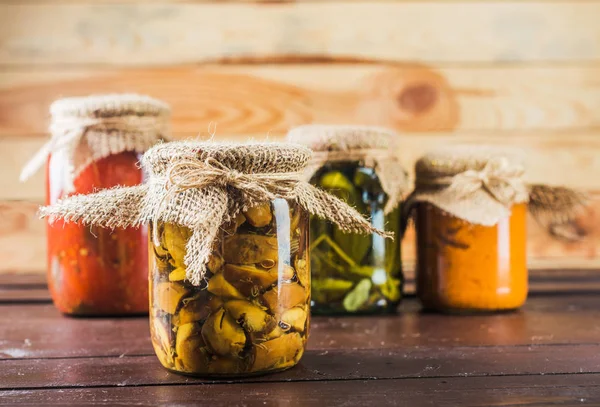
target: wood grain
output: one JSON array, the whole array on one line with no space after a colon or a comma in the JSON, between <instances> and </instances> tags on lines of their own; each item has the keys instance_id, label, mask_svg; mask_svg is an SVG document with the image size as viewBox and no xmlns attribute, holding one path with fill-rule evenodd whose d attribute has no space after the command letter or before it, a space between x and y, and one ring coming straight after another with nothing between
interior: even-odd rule
<instances>
[{"instance_id":1,"label":"wood grain","mask_svg":"<svg viewBox=\"0 0 600 407\"><path fill-rule=\"evenodd\" d=\"M44 222L38 219L37 212L38 204L23 202L0 202L0 257L2 261L0 265L0 273L7 272L32 272L45 273L46 267L46 255L45 226Z\"/></svg>"},{"instance_id":2,"label":"wood grain","mask_svg":"<svg viewBox=\"0 0 600 407\"><path fill-rule=\"evenodd\" d=\"M516 347L498 346L491 348L464 348L456 347L443 349L421 348L372 350L353 350L307 351L296 368L261 378L261 382L301 382L323 380L348 380L416 378L478 377L484 376L597 373L600 360L600 345L583 345L577 346L557 345L550 347ZM0 372L0 390L112 386L116 385L129 386L172 384L215 383L223 380L195 379L165 371L155 355L100 358L86 358L39 360L33 365L30 360L4 360ZM255 378L242 379L228 379L228 383L256 382Z\"/></svg>"},{"instance_id":3,"label":"wood grain","mask_svg":"<svg viewBox=\"0 0 600 407\"><path fill-rule=\"evenodd\" d=\"M164 100L173 107L173 132L180 135L206 134L210 122L216 123L218 134L243 136L285 133L292 126L314 122L382 125L404 132L442 132L454 130L469 131L485 137L499 130L556 131L570 129L600 128L600 64L536 66L503 65L461 66L409 64L319 64L259 65L186 67L118 69L85 68L34 70L17 68L0 71L0 136L26 136L46 134L49 118L48 109L53 100L62 97L99 93L126 92L145 93Z\"/></svg>"},{"instance_id":4,"label":"wood grain","mask_svg":"<svg viewBox=\"0 0 600 407\"><path fill-rule=\"evenodd\" d=\"M45 275L39 274L26 274L7 273L3 274L0 274L0 288L8 289L9 288L45 288L47 287Z\"/></svg>"},{"instance_id":5,"label":"wood grain","mask_svg":"<svg viewBox=\"0 0 600 407\"><path fill-rule=\"evenodd\" d=\"M573 230L581 235L581 240L574 242L566 242L550 237L543 228L530 218L528 230L528 263L530 268L559 269L567 267L596 268L600 266L600 193L596 193L589 209L573 224ZM0 273L45 273L46 247L44 222L38 219L37 212L38 204L31 202L16 202L0 201L0 257L5 259L0 265ZM409 229L402 243L402 252L405 275L410 279L414 277L415 240L413 230Z\"/></svg>"},{"instance_id":6,"label":"wood grain","mask_svg":"<svg viewBox=\"0 0 600 407\"><path fill-rule=\"evenodd\" d=\"M399 315L373 318L355 317L336 318L312 317L309 349L321 352L336 350L354 351L358 349L439 349L459 347L480 347L484 349L495 346L517 346L523 348L545 346L551 349L559 345L595 345L600 331L597 322L600 317L600 301L597 290L595 293L548 296L532 296L520 312L494 315L482 315L457 318L439 314L419 313L420 307L415 298L407 299L400 306ZM4 327L0 345L0 359L27 359L88 358L130 356L154 356L148 333L148 321L146 317L118 319L102 318L65 318L50 304L22 304L14 305L0 304L0 326Z\"/></svg>"},{"instance_id":7,"label":"wood grain","mask_svg":"<svg viewBox=\"0 0 600 407\"><path fill-rule=\"evenodd\" d=\"M5 65L121 64L126 65L186 63L263 58L284 59L288 57L347 58L365 60L478 62L501 61L596 61L600 59L600 26L596 24L600 9L600 2L574 2L565 0L560 2L423 2L367 2L271 3L266 5L195 3L169 4L0 4L0 60Z\"/></svg>"},{"instance_id":8,"label":"wood grain","mask_svg":"<svg viewBox=\"0 0 600 407\"><path fill-rule=\"evenodd\" d=\"M51 305L27 304L0 305L0 325L7 328L0 343L0 405L63 405L68 404L103 405L158 404L197 405L198 400L215 405L343 405L360 403L366 405L399 405L426 406L507 406L596 405L600 394L598 367L600 348L596 340L600 297L596 294L532 297L521 312L467 317L420 313L415 300L405 301L400 315L382 317L314 318L307 352L298 366L285 372L253 378L220 380L201 379L172 374L163 369L151 350L146 318L68 318L60 316ZM18 278L2 278L2 284L18 282Z\"/></svg>"},{"instance_id":9,"label":"wood grain","mask_svg":"<svg viewBox=\"0 0 600 407\"><path fill-rule=\"evenodd\" d=\"M582 405L595 405L600 403L598 382L600 374L579 374L573 375L499 376L468 378L447 378L294 382L290 383L198 384L182 386L160 386L80 388L0 391L0 398L5 404L50 405L69 405L75 403L89 405L116 405L149 404L188 406L197 406L199 400L211 406L229 406L236 404L247 406L288 406L292 407L354 405L398 406L403 405L414 407L429 406L452 407L458 405L466 407L500 406L549 406L578 407Z\"/></svg>"},{"instance_id":10,"label":"wood grain","mask_svg":"<svg viewBox=\"0 0 600 407\"><path fill-rule=\"evenodd\" d=\"M473 144L482 143L494 146L511 146L521 148L527 153L528 163L527 181L537 183L547 183L553 185L564 185L588 191L600 191L600 179L596 176L600 171L600 129L596 131L570 131L551 133L538 133L508 132L490 135L485 135L466 133L402 133L398 141L399 145L397 153L406 170L412 175L412 169L417 159L429 149L440 146L456 144ZM45 171L40 171L25 183L19 182L18 178L22 167L48 139L47 135L31 137L0 137L0 170L4 176L0 178L0 200L24 200L41 203L45 198ZM258 135L250 136L235 136L215 135L214 139L219 141L230 140L242 141L247 139L262 140L283 140L284 136L280 134L272 134L268 137ZM174 139L185 139L186 137L174 134Z\"/></svg>"},{"instance_id":11,"label":"wood grain","mask_svg":"<svg viewBox=\"0 0 600 407\"><path fill-rule=\"evenodd\" d=\"M47 288L30 289L14 288L7 289L5 288L0 288L0 304L8 304L31 303L50 303L51 299L50 294Z\"/></svg>"}]
</instances>

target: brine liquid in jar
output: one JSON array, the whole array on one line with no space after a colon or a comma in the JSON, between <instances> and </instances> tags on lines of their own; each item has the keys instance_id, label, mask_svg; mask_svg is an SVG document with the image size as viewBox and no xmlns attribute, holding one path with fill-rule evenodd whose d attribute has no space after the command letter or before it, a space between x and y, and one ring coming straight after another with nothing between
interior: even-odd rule
<instances>
[{"instance_id":1,"label":"brine liquid in jar","mask_svg":"<svg viewBox=\"0 0 600 407\"><path fill-rule=\"evenodd\" d=\"M417 206L415 219L417 239L417 295L425 308L445 312L488 312L513 310L522 306L526 301L528 289L528 277L526 255L526 231L527 203L516 203L511 206L511 215L499 220L495 226L476 225L447 213L430 203L420 202Z\"/></svg>"},{"instance_id":2,"label":"brine liquid in jar","mask_svg":"<svg viewBox=\"0 0 600 407\"><path fill-rule=\"evenodd\" d=\"M192 285L186 278L186 245L191 236L190 230L175 223L156 223L159 245L150 240L150 319L152 343L162 365L169 370L190 375L231 377L260 374L287 369L297 364L304 352L308 335L310 312L310 267L308 259L308 216L299 206L281 198L271 202L253 207L237 216L236 220L223 226L203 280L199 286Z\"/></svg>"},{"instance_id":3,"label":"brine liquid in jar","mask_svg":"<svg viewBox=\"0 0 600 407\"><path fill-rule=\"evenodd\" d=\"M401 300L403 278L399 239L386 239L376 234L361 234L344 232L330 222L313 216L311 220L312 306L313 313L327 315L360 314L378 314L394 312ZM373 226L399 235L400 223L399 207L386 214L384 208L388 198L374 169L363 166L357 162L333 162L324 165L311 179L311 183L343 200L371 221Z\"/></svg>"},{"instance_id":4,"label":"brine liquid in jar","mask_svg":"<svg viewBox=\"0 0 600 407\"><path fill-rule=\"evenodd\" d=\"M148 265L147 240L147 228L118 228L113 230L79 224L58 219L47 224L48 266L48 283L54 304L63 314L85 316L113 316L136 314L148 313L147 269ZM143 181L142 171L137 165L140 156L134 152L124 152L93 161L75 176L70 193L66 193L69 174L68 161L62 151L54 154L48 159L46 188L47 192L46 204L50 205L70 195L91 193L97 190L119 186L135 186Z\"/></svg>"}]
</instances>

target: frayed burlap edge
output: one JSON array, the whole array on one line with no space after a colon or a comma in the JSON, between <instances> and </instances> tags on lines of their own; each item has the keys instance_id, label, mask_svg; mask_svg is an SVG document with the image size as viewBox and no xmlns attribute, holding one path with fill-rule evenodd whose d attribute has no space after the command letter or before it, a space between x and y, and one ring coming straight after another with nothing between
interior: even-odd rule
<instances>
[{"instance_id":1,"label":"frayed burlap edge","mask_svg":"<svg viewBox=\"0 0 600 407\"><path fill-rule=\"evenodd\" d=\"M448 159L449 152L445 151L437 155L431 154L417 162L417 181L414 190L403 204L401 233L404 234L411 217L411 212L418 202L428 202L451 215L476 225L493 226L511 214L512 204L527 203L529 210L537 221L541 224L553 235L568 240L573 240L574 234L567 231L563 226L573 221L587 205L587 196L579 191L560 186L536 185L528 185L522 179L524 168L521 162L510 161L503 157L481 157L481 152L491 152L488 148L481 148L474 152L461 148L449 150L461 154L469 159L453 161Z\"/></svg>"},{"instance_id":2,"label":"frayed burlap edge","mask_svg":"<svg viewBox=\"0 0 600 407\"><path fill-rule=\"evenodd\" d=\"M553 186L538 184L528 184L529 194L529 203L528 208L534 219L554 237L567 241L575 241L579 240L583 237L574 230L573 223L586 209L589 204L589 196L583 192L562 186Z\"/></svg>"},{"instance_id":3,"label":"frayed burlap edge","mask_svg":"<svg viewBox=\"0 0 600 407\"><path fill-rule=\"evenodd\" d=\"M379 179L384 192L389 196L384 209L384 213L388 214L397 208L409 189L408 174L402 167L399 159L395 153L395 141L399 135L388 129L369 126L333 125L303 125L290 130L287 135L287 141L304 145L314 150L313 159L304 172L304 180L310 181L319 170L328 162L356 162L367 168L372 168Z\"/></svg>"},{"instance_id":4,"label":"frayed burlap edge","mask_svg":"<svg viewBox=\"0 0 600 407\"><path fill-rule=\"evenodd\" d=\"M186 246L187 252L184 260L187 267L187 277L193 285L199 285L204 277L209 259L221 227L236 217L240 212L256 205L280 198L296 202L310 213L330 221L346 232L359 233L376 233L386 237L393 237L388 233L374 228L369 221L341 200L301 180L301 170L306 164L304 156L311 153L299 145L297 171L282 173L276 172L283 164L279 162L261 161L268 157L278 160L277 144L256 146L258 162L263 162L264 171L259 173L242 173L242 165L237 158L229 160L221 155L222 163L209 156L203 160L190 158L189 149L205 147L214 153L218 153L214 143L168 143L149 149L141 163L147 166L154 161L156 168L144 168L151 174L147 184L134 187L108 189L94 194L73 196L62 200L54 205L40 208L41 217L49 217L51 222L58 218L73 222L97 225L110 228L136 226L147 223L160 221L176 223L192 229L192 235ZM183 156L187 153L188 158L172 162L165 173L155 171L163 165L160 159L154 160L147 156L171 151L174 156ZM223 162L239 165L236 169L228 168ZM280 149L290 150L290 145L282 145Z\"/></svg>"},{"instance_id":5,"label":"frayed burlap edge","mask_svg":"<svg viewBox=\"0 0 600 407\"><path fill-rule=\"evenodd\" d=\"M91 163L114 154L129 151L142 154L158 141L168 139L170 132L169 123L170 111L167 105L160 101L145 96L124 94L61 99L52 105L52 122L50 126L52 137L30 160L23 169L20 176L21 181L25 181L41 168L51 154L61 155L65 161L66 171L64 183L66 193L72 192L74 179Z\"/></svg>"}]
</instances>

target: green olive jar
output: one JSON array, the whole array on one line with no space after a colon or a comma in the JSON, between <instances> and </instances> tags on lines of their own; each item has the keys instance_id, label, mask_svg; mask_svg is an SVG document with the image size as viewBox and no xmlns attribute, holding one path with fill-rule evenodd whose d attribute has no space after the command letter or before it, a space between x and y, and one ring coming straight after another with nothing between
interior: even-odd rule
<instances>
[{"instance_id":1,"label":"green olive jar","mask_svg":"<svg viewBox=\"0 0 600 407\"><path fill-rule=\"evenodd\" d=\"M403 279L400 246L400 202L407 185L407 177L396 156L394 146L397 135L386 129L371 127L307 125L296 128L288 132L288 141L305 145L313 150L313 159L305 175L311 184L343 200L371 221L373 227L394 232L396 239L387 239L375 234L365 235L344 232L327 221L311 217L310 224L310 243L312 278L312 291L311 310L313 314L330 315L363 314L383 314L395 311L402 297Z\"/></svg>"}]
</instances>

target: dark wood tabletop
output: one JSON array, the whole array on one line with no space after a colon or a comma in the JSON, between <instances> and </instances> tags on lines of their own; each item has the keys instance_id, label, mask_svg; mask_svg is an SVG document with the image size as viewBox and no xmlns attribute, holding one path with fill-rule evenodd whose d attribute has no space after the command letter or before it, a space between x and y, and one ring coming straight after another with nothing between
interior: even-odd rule
<instances>
[{"instance_id":1,"label":"dark wood tabletop","mask_svg":"<svg viewBox=\"0 0 600 407\"><path fill-rule=\"evenodd\" d=\"M567 406L600 405L600 290L533 294L522 311L498 315L454 316L421 313L416 299L405 299L397 315L376 317L313 318L308 351L298 366L285 372L248 379L209 381L174 374L163 369L154 355L149 338L147 318L70 318L62 316L53 307L41 276L0 276L0 405L107 405L308 406L370 406L395 405L418 406Z\"/></svg>"}]
</instances>

